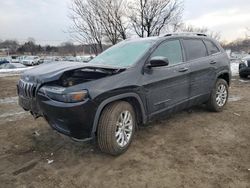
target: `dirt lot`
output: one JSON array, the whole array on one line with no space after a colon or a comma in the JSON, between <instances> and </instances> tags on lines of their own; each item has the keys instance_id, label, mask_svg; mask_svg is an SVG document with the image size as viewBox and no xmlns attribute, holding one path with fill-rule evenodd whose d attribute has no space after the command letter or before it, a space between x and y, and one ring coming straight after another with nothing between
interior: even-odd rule
<instances>
[{"instance_id":1,"label":"dirt lot","mask_svg":"<svg viewBox=\"0 0 250 188\"><path fill-rule=\"evenodd\" d=\"M15 86L18 77L0 77L0 187L6 188L11 187L47 187L163 187L212 187L243 187L250 187L250 80L241 80L235 76L230 91L230 100L223 113L208 113L204 107L196 107L191 110L178 113L165 120L152 123L148 126L137 131L134 141L126 153L118 157L113 157L102 154L93 144L77 143L66 137L52 130L43 119L34 120L31 116L18 107Z\"/></svg>"}]
</instances>

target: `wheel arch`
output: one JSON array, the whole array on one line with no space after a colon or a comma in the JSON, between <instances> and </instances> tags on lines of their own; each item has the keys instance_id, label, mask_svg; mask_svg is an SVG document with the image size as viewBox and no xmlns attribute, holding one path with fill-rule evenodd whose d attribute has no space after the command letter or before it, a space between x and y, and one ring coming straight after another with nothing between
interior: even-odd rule
<instances>
[{"instance_id":1,"label":"wheel arch","mask_svg":"<svg viewBox=\"0 0 250 188\"><path fill-rule=\"evenodd\" d=\"M217 75L217 79L220 79L218 78L223 79L228 83L226 84L230 85L231 79L231 74L227 71L221 71L223 72L219 72Z\"/></svg>"},{"instance_id":2,"label":"wheel arch","mask_svg":"<svg viewBox=\"0 0 250 188\"><path fill-rule=\"evenodd\" d=\"M104 108L109 104L113 102L118 101L120 100L129 102L133 107L135 110L136 116L138 121L142 123L146 123L147 119L145 108L141 99L139 95L135 93L124 93L126 94L122 94L111 97L105 100L98 106L94 119L92 131L91 133L92 137L95 137L95 134L98 126L99 120L99 119Z\"/></svg>"}]
</instances>

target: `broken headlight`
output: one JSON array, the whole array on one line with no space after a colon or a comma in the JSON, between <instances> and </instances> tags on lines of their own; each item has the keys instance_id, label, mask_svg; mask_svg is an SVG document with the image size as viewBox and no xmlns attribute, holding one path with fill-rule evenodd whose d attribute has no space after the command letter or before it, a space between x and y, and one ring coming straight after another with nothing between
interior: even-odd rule
<instances>
[{"instance_id":1,"label":"broken headlight","mask_svg":"<svg viewBox=\"0 0 250 188\"><path fill-rule=\"evenodd\" d=\"M83 101L87 99L88 94L87 90L83 90L79 91L66 93L65 90L65 88L50 86L45 86L41 88L42 92L48 97L53 100L68 103L72 103L79 102Z\"/></svg>"}]
</instances>

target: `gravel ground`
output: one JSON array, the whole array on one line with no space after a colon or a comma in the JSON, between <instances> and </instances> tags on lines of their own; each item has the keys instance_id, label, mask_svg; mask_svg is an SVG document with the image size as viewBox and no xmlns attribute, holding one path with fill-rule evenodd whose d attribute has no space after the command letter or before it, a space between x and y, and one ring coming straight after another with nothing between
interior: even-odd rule
<instances>
[{"instance_id":1,"label":"gravel ground","mask_svg":"<svg viewBox=\"0 0 250 188\"><path fill-rule=\"evenodd\" d=\"M93 143L77 143L66 137L52 130L42 118L35 120L29 114L18 107L15 86L19 76L0 77L0 187L4 188L21 187L47 188L54 187L152 187L201 187L205 188L224 187L230 187L243 188L250 187L250 80L244 80L234 77L230 92L230 99L224 111L220 113L210 113L202 106L195 107L190 110L177 113L164 120L154 122L145 127L138 130L132 144L126 153L117 157L108 156L100 152Z\"/></svg>"}]
</instances>

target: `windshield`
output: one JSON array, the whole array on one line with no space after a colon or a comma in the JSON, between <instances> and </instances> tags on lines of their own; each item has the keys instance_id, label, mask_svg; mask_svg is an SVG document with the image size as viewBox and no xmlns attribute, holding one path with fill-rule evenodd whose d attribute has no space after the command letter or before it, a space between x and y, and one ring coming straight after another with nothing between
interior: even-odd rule
<instances>
[{"instance_id":1,"label":"windshield","mask_svg":"<svg viewBox=\"0 0 250 188\"><path fill-rule=\"evenodd\" d=\"M90 61L90 63L94 63L112 66L123 67L129 67L136 63L146 52L152 45L153 41L149 41L141 40L142 41L123 42L111 47Z\"/></svg>"}]
</instances>

